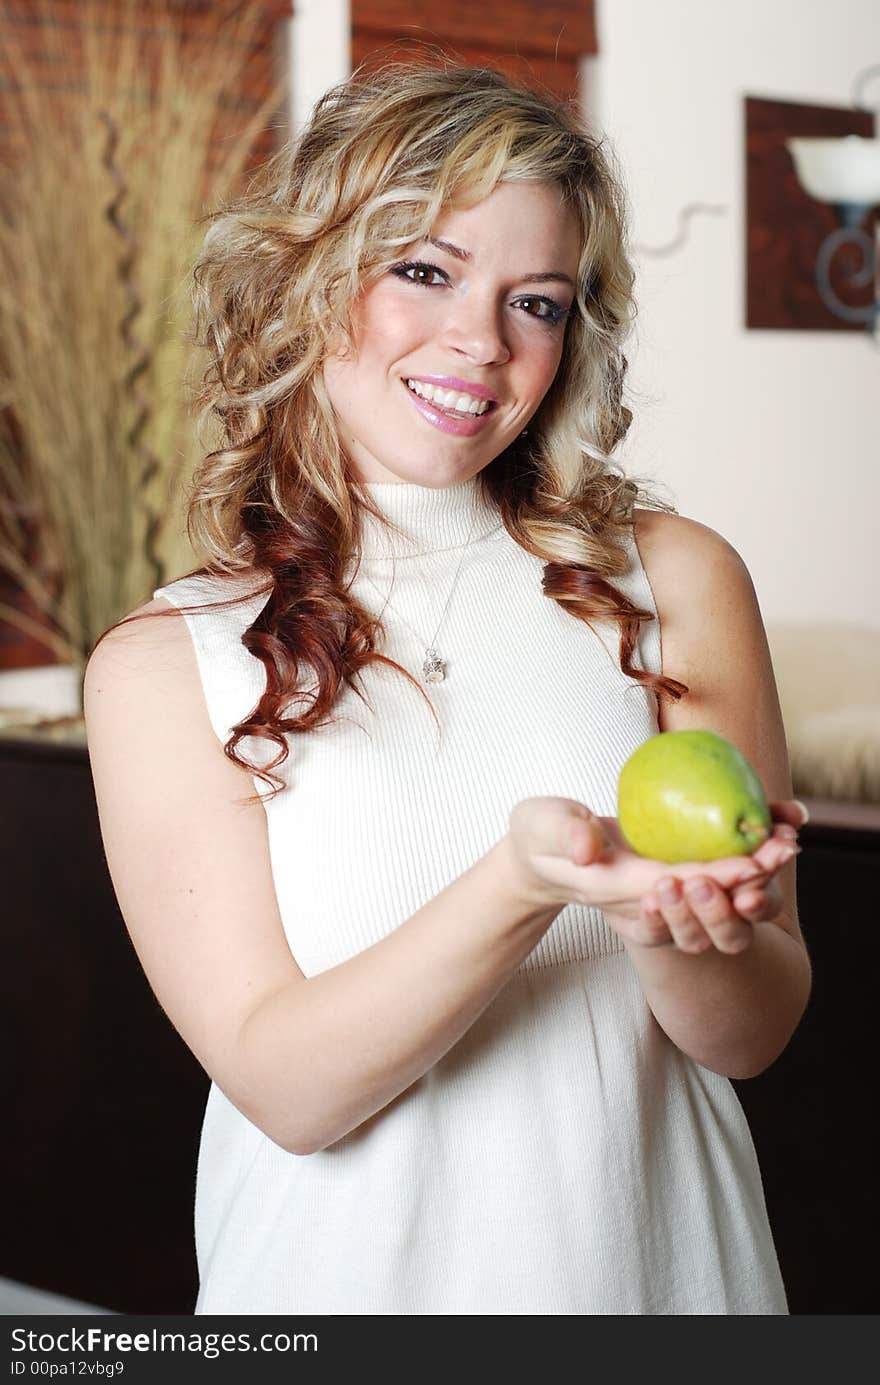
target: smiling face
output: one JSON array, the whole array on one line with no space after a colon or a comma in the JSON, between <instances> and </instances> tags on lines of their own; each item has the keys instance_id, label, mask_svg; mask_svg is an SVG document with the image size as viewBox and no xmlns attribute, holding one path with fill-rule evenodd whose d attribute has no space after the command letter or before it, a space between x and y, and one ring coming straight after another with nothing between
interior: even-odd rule
<instances>
[{"instance_id":1,"label":"smiling face","mask_svg":"<svg viewBox=\"0 0 880 1385\"><path fill-rule=\"evenodd\" d=\"M577 220L554 184L501 182L485 200L472 208L444 210L429 237L361 295L354 314L354 352L332 356L324 363L324 379L343 446L361 482L411 482L435 488L460 483L478 473L522 432L552 383L561 359L566 320L573 301L581 242Z\"/></svg>"}]
</instances>

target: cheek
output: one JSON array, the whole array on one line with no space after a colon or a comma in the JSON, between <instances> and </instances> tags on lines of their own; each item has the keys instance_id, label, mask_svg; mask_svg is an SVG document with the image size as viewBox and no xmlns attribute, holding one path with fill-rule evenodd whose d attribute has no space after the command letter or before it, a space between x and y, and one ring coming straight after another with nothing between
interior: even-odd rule
<instances>
[{"instance_id":1,"label":"cheek","mask_svg":"<svg viewBox=\"0 0 880 1385\"><path fill-rule=\"evenodd\" d=\"M326 392L342 439L348 442L362 431L366 418L372 410L372 402L375 396L370 373L360 358L351 354L327 358L323 368L323 379Z\"/></svg>"},{"instance_id":2,"label":"cheek","mask_svg":"<svg viewBox=\"0 0 880 1385\"><path fill-rule=\"evenodd\" d=\"M417 343L427 326L427 304L419 301L416 292L401 292L399 285L382 283L367 296L359 316L359 340L362 358L377 365L390 364Z\"/></svg>"},{"instance_id":3,"label":"cheek","mask_svg":"<svg viewBox=\"0 0 880 1385\"><path fill-rule=\"evenodd\" d=\"M560 340L552 339L534 346L529 356L529 366L530 384L532 392L543 397L555 379L562 359L563 345Z\"/></svg>"}]
</instances>

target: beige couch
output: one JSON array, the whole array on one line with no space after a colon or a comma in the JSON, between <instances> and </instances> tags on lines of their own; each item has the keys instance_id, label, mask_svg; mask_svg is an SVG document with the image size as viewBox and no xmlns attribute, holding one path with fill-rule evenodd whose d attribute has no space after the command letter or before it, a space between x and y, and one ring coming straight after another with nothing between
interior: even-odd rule
<instances>
[{"instance_id":1,"label":"beige couch","mask_svg":"<svg viewBox=\"0 0 880 1385\"><path fill-rule=\"evenodd\" d=\"M880 804L880 630L841 624L778 625L768 625L768 636L784 718L795 792L800 797Z\"/></svg>"}]
</instances>

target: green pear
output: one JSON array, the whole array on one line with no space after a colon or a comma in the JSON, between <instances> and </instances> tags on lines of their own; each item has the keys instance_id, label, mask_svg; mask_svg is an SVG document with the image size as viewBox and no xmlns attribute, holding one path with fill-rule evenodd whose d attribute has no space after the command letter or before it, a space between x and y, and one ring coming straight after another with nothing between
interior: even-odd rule
<instances>
[{"instance_id":1,"label":"green pear","mask_svg":"<svg viewBox=\"0 0 880 1385\"><path fill-rule=\"evenodd\" d=\"M618 820L624 836L636 854L670 863L705 861L753 852L769 835L772 820L761 782L747 758L725 738L707 729L660 732L641 744L623 765L618 782Z\"/></svg>"}]
</instances>

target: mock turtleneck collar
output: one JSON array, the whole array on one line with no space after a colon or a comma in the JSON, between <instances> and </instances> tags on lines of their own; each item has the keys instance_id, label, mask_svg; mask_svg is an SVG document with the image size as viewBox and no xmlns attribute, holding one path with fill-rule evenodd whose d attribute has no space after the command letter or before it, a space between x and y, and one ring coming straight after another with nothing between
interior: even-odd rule
<instances>
[{"instance_id":1,"label":"mock turtleneck collar","mask_svg":"<svg viewBox=\"0 0 880 1385\"><path fill-rule=\"evenodd\" d=\"M474 476L466 481L444 487L430 487L408 482L369 482L364 486L377 508L403 532L388 529L367 513L363 513L363 557L369 559L417 557L426 553L460 548L486 537L500 528L502 521L495 505L483 498L479 476Z\"/></svg>"}]
</instances>

